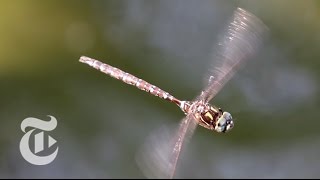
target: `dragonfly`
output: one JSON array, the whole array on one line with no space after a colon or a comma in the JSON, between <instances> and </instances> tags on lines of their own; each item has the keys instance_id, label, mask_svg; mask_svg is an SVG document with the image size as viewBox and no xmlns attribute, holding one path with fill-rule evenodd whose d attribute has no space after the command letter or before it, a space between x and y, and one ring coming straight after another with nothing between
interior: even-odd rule
<instances>
[{"instance_id":1,"label":"dragonfly","mask_svg":"<svg viewBox=\"0 0 320 180\"><path fill-rule=\"evenodd\" d=\"M86 56L81 56L79 61L88 65L108 75L125 83L175 104L181 109L185 116L181 121L175 133L168 144L168 148L169 152L166 156L166 161L159 161L156 163L163 163L158 165L165 168L165 177L173 178L175 174L177 164L182 148L189 138L190 139L198 125L215 132L220 133L228 133L234 126L233 116L228 112L219 107L210 104L211 101L242 66L257 50L263 39L263 35L267 29L266 25L257 17L250 12L242 8L238 7L234 12L230 22L221 37L212 58L216 64L213 68L209 69L207 81L201 93L192 100L181 100L156 86L146 81L103 62ZM153 150L160 150L165 147L158 147Z\"/></svg>"}]
</instances>

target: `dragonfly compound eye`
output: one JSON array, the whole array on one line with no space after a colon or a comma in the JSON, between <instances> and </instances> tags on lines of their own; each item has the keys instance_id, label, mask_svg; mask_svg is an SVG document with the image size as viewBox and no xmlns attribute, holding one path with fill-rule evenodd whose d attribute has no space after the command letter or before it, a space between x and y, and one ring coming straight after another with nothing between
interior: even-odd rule
<instances>
[{"instance_id":1,"label":"dragonfly compound eye","mask_svg":"<svg viewBox=\"0 0 320 180\"><path fill-rule=\"evenodd\" d=\"M234 125L231 114L227 112L223 112L223 113L218 119L216 123L215 130L218 132L225 132L223 133L230 131L233 127Z\"/></svg>"}]
</instances>

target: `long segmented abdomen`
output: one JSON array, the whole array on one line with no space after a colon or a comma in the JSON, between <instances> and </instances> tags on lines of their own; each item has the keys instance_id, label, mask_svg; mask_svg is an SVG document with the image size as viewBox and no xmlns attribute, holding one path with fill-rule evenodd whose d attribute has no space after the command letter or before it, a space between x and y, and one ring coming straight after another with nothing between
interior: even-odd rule
<instances>
[{"instance_id":1,"label":"long segmented abdomen","mask_svg":"<svg viewBox=\"0 0 320 180\"><path fill-rule=\"evenodd\" d=\"M92 67L99 70L104 73L112 77L122 81L130 85L136 86L138 88L144 91L151 93L151 94L170 101L177 103L178 100L167 92L166 92L155 86L143 80L136 77L117 68L101 62L97 60L85 56L81 56L80 60L79 61L83 63L85 63Z\"/></svg>"}]
</instances>

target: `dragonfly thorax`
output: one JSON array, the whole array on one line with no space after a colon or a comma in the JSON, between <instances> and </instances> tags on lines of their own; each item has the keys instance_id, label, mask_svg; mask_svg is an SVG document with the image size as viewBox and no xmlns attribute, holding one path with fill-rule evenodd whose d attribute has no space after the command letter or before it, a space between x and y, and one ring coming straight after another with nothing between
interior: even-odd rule
<instances>
[{"instance_id":1,"label":"dragonfly thorax","mask_svg":"<svg viewBox=\"0 0 320 180\"><path fill-rule=\"evenodd\" d=\"M203 101L197 101L192 103L187 101L183 101L180 105L180 107L185 113L186 114L193 114L194 118L198 121L199 125L200 125L208 129L213 130L220 133L221 132L225 133L232 129L234 125L231 114L222 110L221 108L217 108L213 106L208 103L204 103Z\"/></svg>"}]
</instances>

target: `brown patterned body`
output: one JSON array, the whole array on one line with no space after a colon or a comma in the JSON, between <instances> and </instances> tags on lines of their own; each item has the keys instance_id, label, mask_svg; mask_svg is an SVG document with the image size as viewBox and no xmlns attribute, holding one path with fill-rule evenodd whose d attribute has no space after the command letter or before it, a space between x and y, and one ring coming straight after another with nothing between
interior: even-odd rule
<instances>
[{"instance_id":1,"label":"brown patterned body","mask_svg":"<svg viewBox=\"0 0 320 180\"><path fill-rule=\"evenodd\" d=\"M127 84L135 86L141 90L148 92L153 95L175 103L179 105L180 105L180 101L171 95L167 92L147 82L121 70L117 68L101 62L97 60L84 56L82 56L79 61L85 63L106 74L107 74L112 77L122 81L126 83Z\"/></svg>"},{"instance_id":2,"label":"brown patterned body","mask_svg":"<svg viewBox=\"0 0 320 180\"><path fill-rule=\"evenodd\" d=\"M194 117L199 124L200 125L208 129L213 130L215 129L217 121L221 116L223 112L222 109L216 107L204 102L205 101L192 101L194 102L189 102L183 103L183 105L185 104L187 108L185 111L186 114L193 114Z\"/></svg>"}]
</instances>

